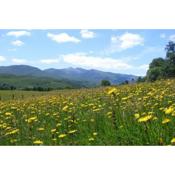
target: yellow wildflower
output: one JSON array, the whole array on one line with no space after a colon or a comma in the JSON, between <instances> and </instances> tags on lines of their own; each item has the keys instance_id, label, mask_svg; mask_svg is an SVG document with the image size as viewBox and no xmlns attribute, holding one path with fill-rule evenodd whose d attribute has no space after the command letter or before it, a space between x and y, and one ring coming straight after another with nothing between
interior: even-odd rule
<instances>
[{"instance_id":1,"label":"yellow wildflower","mask_svg":"<svg viewBox=\"0 0 175 175\"><path fill-rule=\"evenodd\" d=\"M114 94L118 91L117 90L114 86L114 88L112 88L106 93L109 95Z\"/></svg>"},{"instance_id":2,"label":"yellow wildflower","mask_svg":"<svg viewBox=\"0 0 175 175\"><path fill-rule=\"evenodd\" d=\"M51 133L57 132L56 131L56 129L51 129Z\"/></svg>"},{"instance_id":3,"label":"yellow wildflower","mask_svg":"<svg viewBox=\"0 0 175 175\"><path fill-rule=\"evenodd\" d=\"M56 126L57 127L63 125L61 123L57 123Z\"/></svg>"},{"instance_id":4,"label":"yellow wildflower","mask_svg":"<svg viewBox=\"0 0 175 175\"><path fill-rule=\"evenodd\" d=\"M158 118L157 117L153 117L153 120L157 120Z\"/></svg>"},{"instance_id":5,"label":"yellow wildflower","mask_svg":"<svg viewBox=\"0 0 175 175\"><path fill-rule=\"evenodd\" d=\"M171 143L174 144L175 144L175 136L173 139L172 137Z\"/></svg>"},{"instance_id":6,"label":"yellow wildflower","mask_svg":"<svg viewBox=\"0 0 175 175\"><path fill-rule=\"evenodd\" d=\"M93 136L97 136L97 132L95 132L94 131Z\"/></svg>"},{"instance_id":7,"label":"yellow wildflower","mask_svg":"<svg viewBox=\"0 0 175 175\"><path fill-rule=\"evenodd\" d=\"M164 110L165 112L165 114L170 114L175 110L171 107L168 108Z\"/></svg>"},{"instance_id":8,"label":"yellow wildflower","mask_svg":"<svg viewBox=\"0 0 175 175\"><path fill-rule=\"evenodd\" d=\"M101 110L98 108L97 109L93 109L93 112L97 112Z\"/></svg>"},{"instance_id":9,"label":"yellow wildflower","mask_svg":"<svg viewBox=\"0 0 175 175\"><path fill-rule=\"evenodd\" d=\"M107 114L108 116L112 115L112 112L108 112Z\"/></svg>"},{"instance_id":10,"label":"yellow wildflower","mask_svg":"<svg viewBox=\"0 0 175 175\"><path fill-rule=\"evenodd\" d=\"M66 106L68 105L64 106L62 110L66 112L68 110L68 106Z\"/></svg>"},{"instance_id":11,"label":"yellow wildflower","mask_svg":"<svg viewBox=\"0 0 175 175\"><path fill-rule=\"evenodd\" d=\"M140 116L140 114L136 113L135 115L134 113L134 116L137 120Z\"/></svg>"},{"instance_id":12,"label":"yellow wildflower","mask_svg":"<svg viewBox=\"0 0 175 175\"><path fill-rule=\"evenodd\" d=\"M33 144L39 145L43 144L43 141L39 140L35 140L34 142L33 140Z\"/></svg>"},{"instance_id":13,"label":"yellow wildflower","mask_svg":"<svg viewBox=\"0 0 175 175\"><path fill-rule=\"evenodd\" d=\"M11 116L13 114L10 112L6 112L5 115L7 116Z\"/></svg>"},{"instance_id":14,"label":"yellow wildflower","mask_svg":"<svg viewBox=\"0 0 175 175\"><path fill-rule=\"evenodd\" d=\"M36 116L34 117L29 117L31 118L24 120L28 123L31 123L37 121L37 117Z\"/></svg>"},{"instance_id":15,"label":"yellow wildflower","mask_svg":"<svg viewBox=\"0 0 175 175\"><path fill-rule=\"evenodd\" d=\"M78 131L76 130L72 130L67 133L72 134Z\"/></svg>"},{"instance_id":16,"label":"yellow wildflower","mask_svg":"<svg viewBox=\"0 0 175 175\"><path fill-rule=\"evenodd\" d=\"M90 140L88 141L94 141L94 138L92 137L88 139Z\"/></svg>"},{"instance_id":17,"label":"yellow wildflower","mask_svg":"<svg viewBox=\"0 0 175 175\"><path fill-rule=\"evenodd\" d=\"M61 134L57 137L62 138L63 138L67 136L66 134Z\"/></svg>"},{"instance_id":18,"label":"yellow wildflower","mask_svg":"<svg viewBox=\"0 0 175 175\"><path fill-rule=\"evenodd\" d=\"M42 128L39 128L36 130L40 131L44 131L46 129Z\"/></svg>"},{"instance_id":19,"label":"yellow wildflower","mask_svg":"<svg viewBox=\"0 0 175 175\"><path fill-rule=\"evenodd\" d=\"M165 118L162 122L162 124L165 124L170 122L171 120L169 118Z\"/></svg>"},{"instance_id":20,"label":"yellow wildflower","mask_svg":"<svg viewBox=\"0 0 175 175\"><path fill-rule=\"evenodd\" d=\"M138 122L146 122L150 120L150 118L151 120L153 116L152 115L149 115L142 117L138 119Z\"/></svg>"},{"instance_id":21,"label":"yellow wildflower","mask_svg":"<svg viewBox=\"0 0 175 175\"><path fill-rule=\"evenodd\" d=\"M19 132L19 129L15 129L5 134L6 135L11 135L15 134Z\"/></svg>"}]
</instances>

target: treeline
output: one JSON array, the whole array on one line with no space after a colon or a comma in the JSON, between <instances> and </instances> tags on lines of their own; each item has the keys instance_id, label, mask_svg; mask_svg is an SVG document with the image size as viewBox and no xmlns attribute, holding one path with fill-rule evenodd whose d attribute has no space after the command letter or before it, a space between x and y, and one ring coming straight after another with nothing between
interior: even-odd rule
<instances>
[{"instance_id":1,"label":"treeline","mask_svg":"<svg viewBox=\"0 0 175 175\"><path fill-rule=\"evenodd\" d=\"M139 82L150 81L155 81L161 79L165 79L175 77L175 43L172 41L170 41L166 46L166 48L165 48L167 52L166 51L166 56L165 58L161 58L161 57L153 59L154 60L150 63L149 68L145 77L139 77L137 81Z\"/></svg>"},{"instance_id":2,"label":"treeline","mask_svg":"<svg viewBox=\"0 0 175 175\"><path fill-rule=\"evenodd\" d=\"M5 83L0 83L0 90L15 90L17 88L15 86Z\"/></svg>"},{"instance_id":3,"label":"treeline","mask_svg":"<svg viewBox=\"0 0 175 175\"><path fill-rule=\"evenodd\" d=\"M18 88L13 85L5 83L0 83L0 90L18 90L33 91L50 91L54 90L67 89L72 89L72 88L68 86L63 88L59 87L61 88L54 88L48 87L36 86L30 87Z\"/></svg>"}]
</instances>

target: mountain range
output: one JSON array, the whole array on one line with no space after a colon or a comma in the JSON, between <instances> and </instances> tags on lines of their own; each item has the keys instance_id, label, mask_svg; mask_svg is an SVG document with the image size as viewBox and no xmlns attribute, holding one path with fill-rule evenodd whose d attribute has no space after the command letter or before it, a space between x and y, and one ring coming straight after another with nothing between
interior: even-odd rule
<instances>
[{"instance_id":1,"label":"mountain range","mask_svg":"<svg viewBox=\"0 0 175 175\"><path fill-rule=\"evenodd\" d=\"M39 83L42 79L42 81L46 80L49 81L49 80L53 82L53 81L61 83L66 83L66 86L75 87L92 87L100 85L102 79L103 80L108 80L113 84L119 84L127 80L128 81L132 81L137 79L138 77L134 75L122 74L117 73L105 72L93 69L88 70L80 68L75 68L69 67L71 68L57 69L52 68L48 69L42 70L36 67L34 67L27 65L12 65L10 66L0 66L0 83L5 83L6 83L5 76L8 80L10 76L11 78L9 79L17 79L20 81L21 77L23 79L29 78L28 79L32 78L32 82L34 80ZM26 80L25 82L26 86L27 86ZM3 82L2 81L3 78Z\"/></svg>"}]
</instances>

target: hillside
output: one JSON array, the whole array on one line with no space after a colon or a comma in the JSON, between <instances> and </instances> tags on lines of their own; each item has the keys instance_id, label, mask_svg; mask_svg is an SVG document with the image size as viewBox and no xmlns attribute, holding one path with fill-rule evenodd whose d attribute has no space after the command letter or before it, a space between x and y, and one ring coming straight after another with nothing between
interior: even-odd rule
<instances>
[{"instance_id":1,"label":"hillside","mask_svg":"<svg viewBox=\"0 0 175 175\"><path fill-rule=\"evenodd\" d=\"M69 81L67 80L59 80L51 78L45 77L44 77L26 76L19 76L13 75L1 74L0 77L0 86L2 90L4 88L2 87L11 88L23 89L27 89L29 90L34 88L38 88L38 87L46 90L49 89L57 89L74 88L78 88L82 87L82 85L78 83Z\"/></svg>"},{"instance_id":2,"label":"hillside","mask_svg":"<svg viewBox=\"0 0 175 175\"><path fill-rule=\"evenodd\" d=\"M38 68L26 65L13 65L11 66L1 66L0 69L0 74L2 75L8 74L12 75L19 76L42 77L44 78L48 77L56 79L60 81L65 81L70 82L71 80L71 84L73 84L77 86L86 87L91 87L95 86L100 85L101 80L105 79L110 81L113 84L119 84L127 80L129 81L136 80L138 76L123 74L121 74L106 72L101 71L92 69L88 70L80 68L71 68L59 69L55 69L51 68L51 69L42 70Z\"/></svg>"}]
</instances>

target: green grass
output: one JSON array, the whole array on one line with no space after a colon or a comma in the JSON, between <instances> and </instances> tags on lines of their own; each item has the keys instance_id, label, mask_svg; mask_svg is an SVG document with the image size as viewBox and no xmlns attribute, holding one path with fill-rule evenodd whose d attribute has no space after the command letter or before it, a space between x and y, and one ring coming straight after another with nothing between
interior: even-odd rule
<instances>
[{"instance_id":1,"label":"green grass","mask_svg":"<svg viewBox=\"0 0 175 175\"><path fill-rule=\"evenodd\" d=\"M158 81L154 83L146 83L126 85L116 87L72 90L63 90L48 92L44 92L8 91L0 91L1 100L0 101L0 144L3 145L170 145L172 140L175 136L175 130L174 126L175 122L175 80L170 80ZM168 119L168 123L162 123L164 119ZM135 114L139 114L139 118L135 118ZM148 117L149 119L143 120Z\"/></svg>"}]
</instances>

